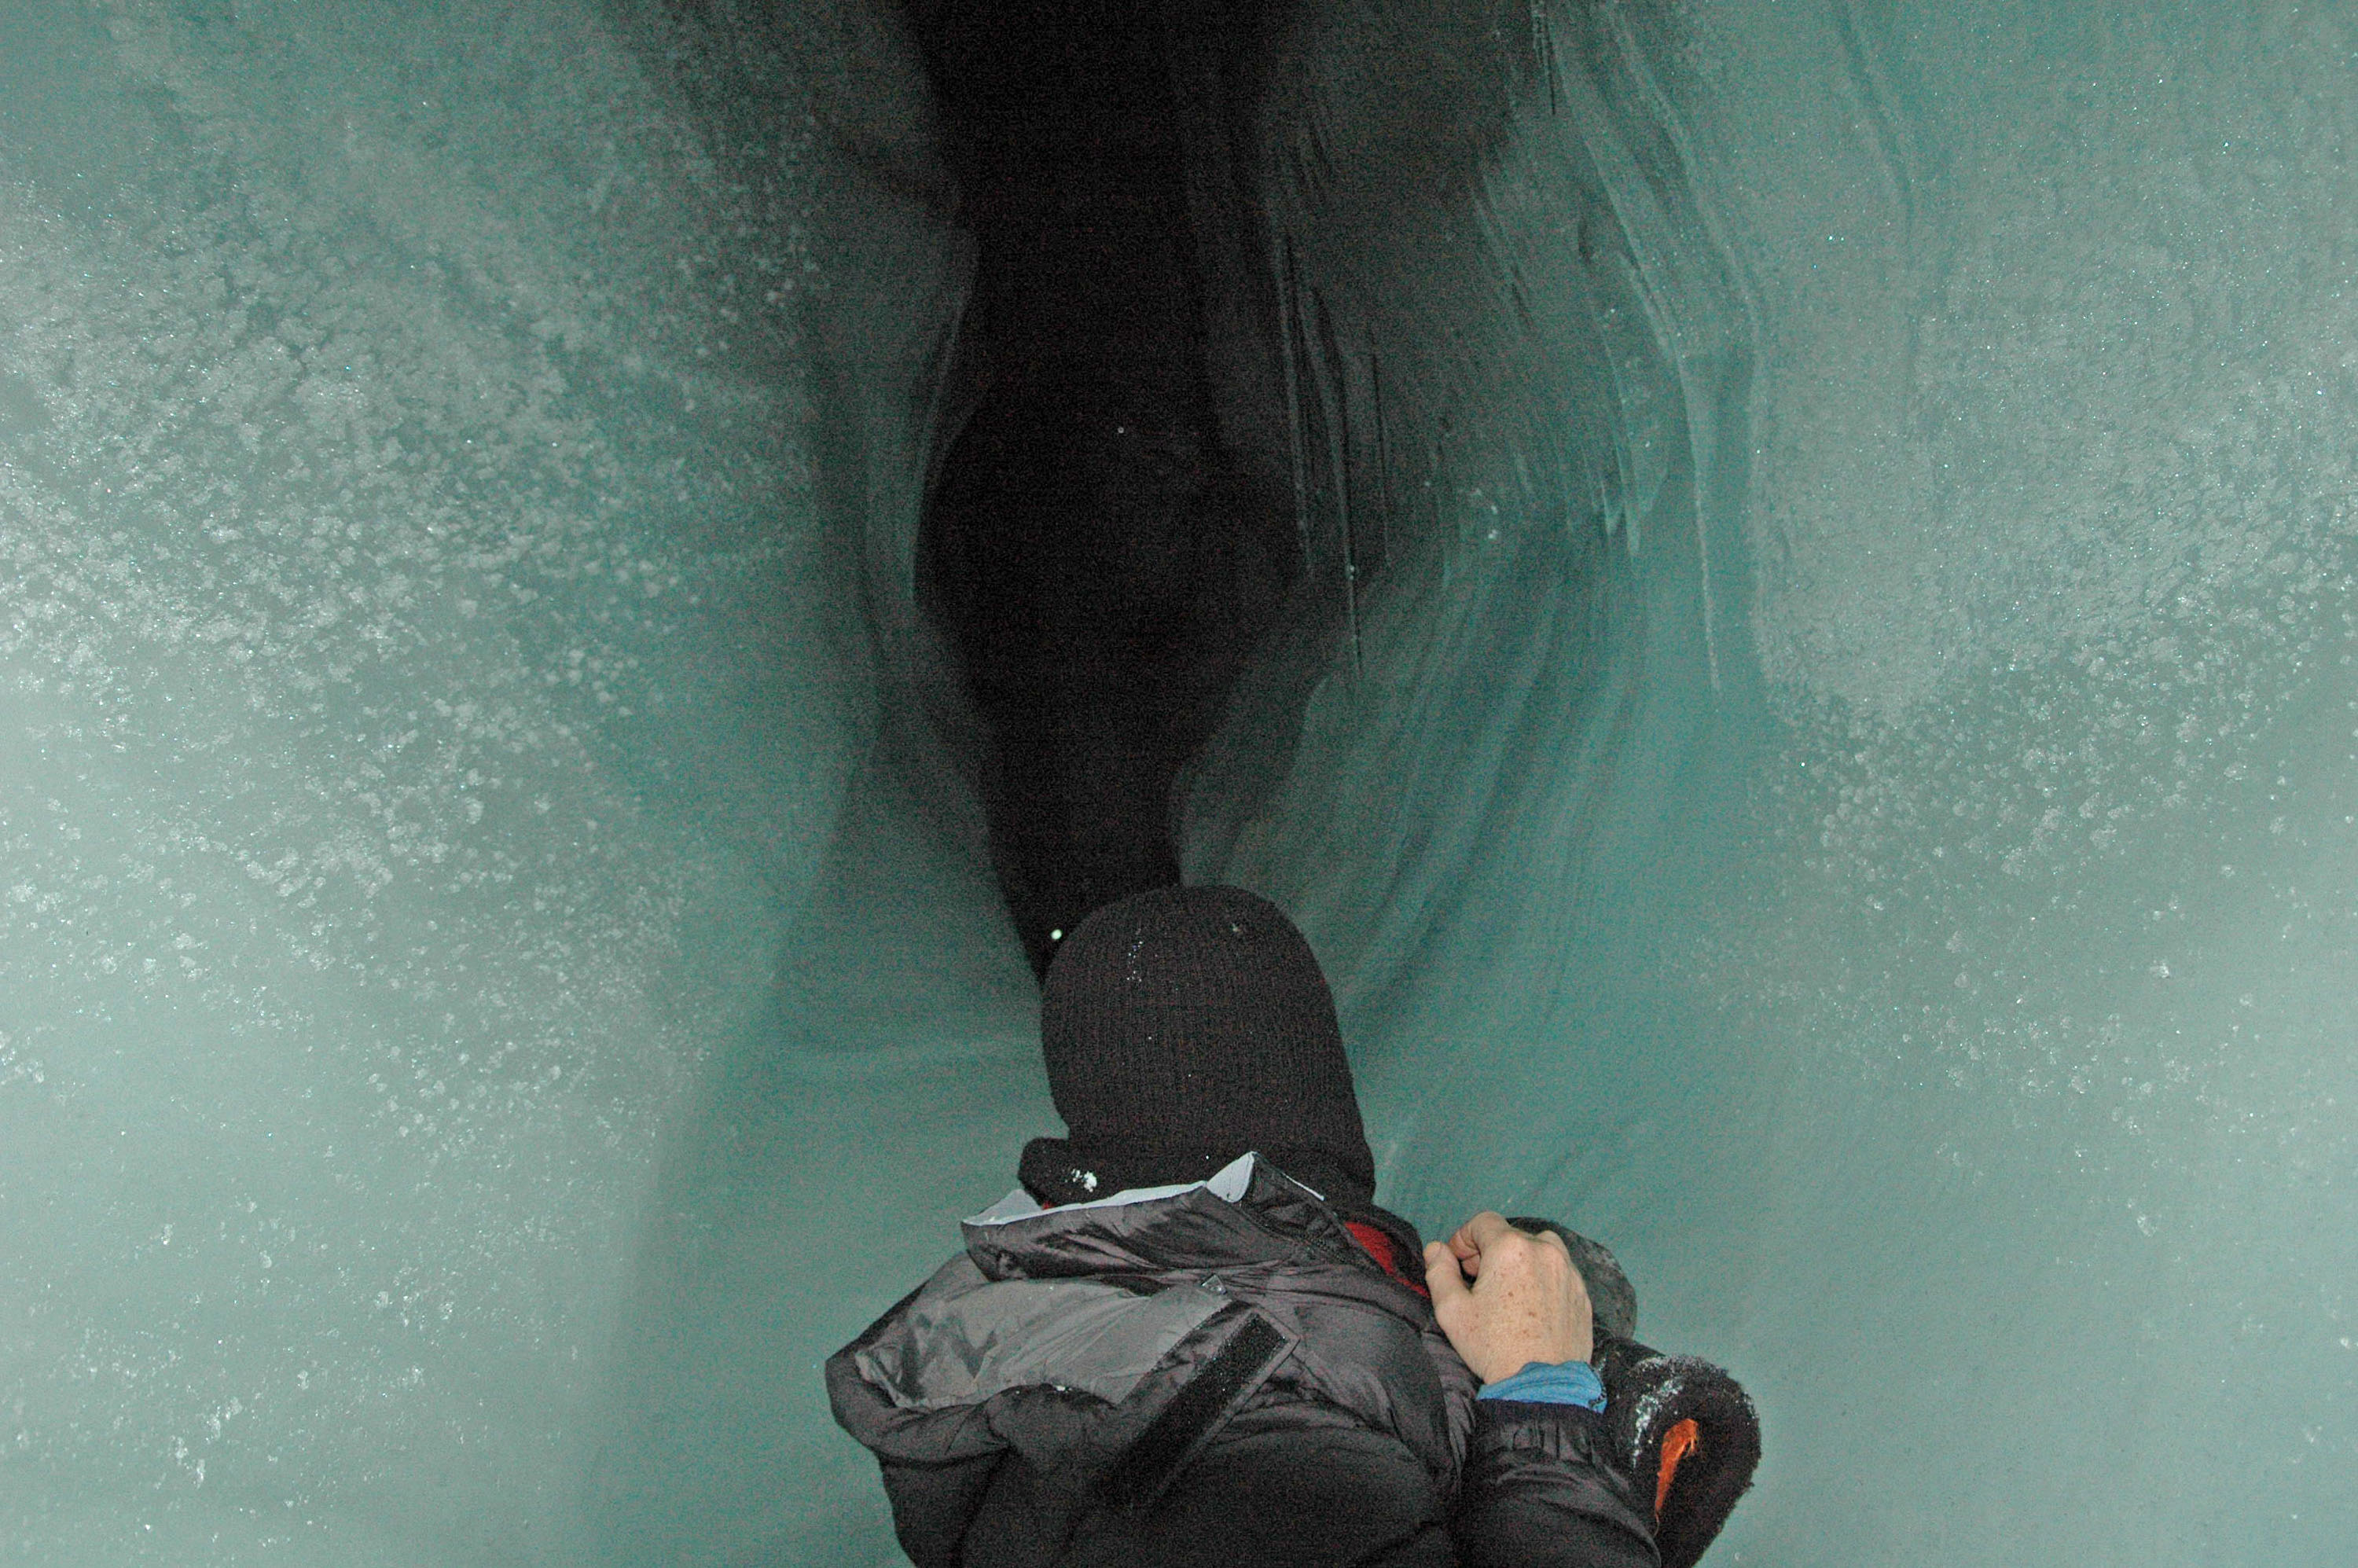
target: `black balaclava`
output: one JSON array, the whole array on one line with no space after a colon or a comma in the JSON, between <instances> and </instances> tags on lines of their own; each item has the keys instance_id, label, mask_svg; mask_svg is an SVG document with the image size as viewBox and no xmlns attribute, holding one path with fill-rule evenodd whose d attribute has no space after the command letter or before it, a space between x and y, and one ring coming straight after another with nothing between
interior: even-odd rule
<instances>
[{"instance_id":1,"label":"black balaclava","mask_svg":"<svg viewBox=\"0 0 2358 1568\"><path fill-rule=\"evenodd\" d=\"M1095 912L1062 943L1044 979L1040 1032L1054 1103L1070 1130L1067 1139L1033 1139L1022 1152L1019 1179L1036 1200L1052 1205L1104 1197L1124 1188L1202 1181L1247 1151L1259 1152L1290 1175L1352 1208L1373 1204L1374 1173L1331 994L1307 941L1279 908L1253 893L1227 887L1169 888L1135 895Z\"/></svg>"}]
</instances>

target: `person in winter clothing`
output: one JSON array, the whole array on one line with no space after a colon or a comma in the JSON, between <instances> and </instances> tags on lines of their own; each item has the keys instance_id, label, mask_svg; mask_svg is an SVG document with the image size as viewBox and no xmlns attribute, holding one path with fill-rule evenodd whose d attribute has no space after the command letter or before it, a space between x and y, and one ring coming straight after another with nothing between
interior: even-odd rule
<instances>
[{"instance_id":1,"label":"person in winter clothing","mask_svg":"<svg viewBox=\"0 0 2358 1568\"><path fill-rule=\"evenodd\" d=\"M1708 1546L1758 1456L1757 1422L1741 1390L1718 1368L1636 1344L1636 1296L1607 1249L1551 1222L1482 1213L1434 1244L1374 1201L1374 1173L1329 991L1305 941L1276 907L1240 889L1166 888L1094 914L1059 949L1043 990L1043 1055L1067 1138L1033 1140L1022 1152L1018 1190L964 1225L965 1249L827 1363L836 1419L878 1456L903 1547L918 1568L1065 1568L1276 1564L1375 1568L1685 1568Z\"/></svg>"}]
</instances>

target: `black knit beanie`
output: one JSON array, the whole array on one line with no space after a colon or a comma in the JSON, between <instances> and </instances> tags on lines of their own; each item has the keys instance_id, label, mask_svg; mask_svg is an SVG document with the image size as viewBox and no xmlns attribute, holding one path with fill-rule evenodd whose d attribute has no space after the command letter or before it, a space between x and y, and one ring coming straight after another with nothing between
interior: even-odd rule
<instances>
[{"instance_id":1,"label":"black knit beanie","mask_svg":"<svg viewBox=\"0 0 2358 1568\"><path fill-rule=\"evenodd\" d=\"M1095 912L1062 943L1044 979L1041 1025L1044 1059L1055 1107L1070 1130L1067 1139L1033 1139L1023 1151L1019 1178L1036 1199L1053 1205L1105 1196L1124 1188L1201 1181L1245 1152L1258 1151L1289 1174L1353 1208L1373 1203L1374 1173L1330 991L1304 937L1277 907L1255 894L1227 887L1169 888L1136 895Z\"/></svg>"}]
</instances>

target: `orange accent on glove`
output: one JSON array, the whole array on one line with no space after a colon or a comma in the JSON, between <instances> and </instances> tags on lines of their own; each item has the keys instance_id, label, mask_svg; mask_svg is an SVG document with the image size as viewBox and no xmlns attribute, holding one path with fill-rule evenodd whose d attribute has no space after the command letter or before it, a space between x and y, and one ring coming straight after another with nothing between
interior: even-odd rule
<instances>
[{"instance_id":1,"label":"orange accent on glove","mask_svg":"<svg viewBox=\"0 0 2358 1568\"><path fill-rule=\"evenodd\" d=\"M1654 1509L1659 1520L1679 1465L1684 1457L1698 1445L1700 1435L1696 1421L1683 1418L1673 1424L1664 1437L1660 1457Z\"/></svg>"}]
</instances>

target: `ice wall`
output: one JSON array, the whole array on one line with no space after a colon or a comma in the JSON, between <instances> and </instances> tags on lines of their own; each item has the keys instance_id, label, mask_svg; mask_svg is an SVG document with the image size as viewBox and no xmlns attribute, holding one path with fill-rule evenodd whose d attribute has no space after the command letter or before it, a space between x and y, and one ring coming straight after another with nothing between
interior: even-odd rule
<instances>
[{"instance_id":1,"label":"ice wall","mask_svg":"<svg viewBox=\"0 0 2358 1568\"><path fill-rule=\"evenodd\" d=\"M1432 1226L1486 1203L1554 1211L1622 1249L1658 1340L1725 1359L1762 1398L1769 1460L1719 1554L1759 1563L2338 1563L2353 1535L2354 853L2350 520L2351 18L2333 5L1444 5L1306 6L1267 65L1259 156L1291 386L1286 450L1317 576L1192 781L1192 870L1263 885L1303 914L1340 981L1390 1199ZM930 716L956 717L907 597L908 548L962 265L908 56L877 10L811 3L762 27L727 7L498 4L0 3L0 1561L48 1563L892 1562L873 1470L826 1422L816 1362L929 1268L1047 1112L1026 1034L1025 978Z\"/></svg>"},{"instance_id":2,"label":"ice wall","mask_svg":"<svg viewBox=\"0 0 2358 1568\"><path fill-rule=\"evenodd\" d=\"M1190 872L1261 885L1300 911L1339 978L1389 1197L1430 1227L1481 1204L1555 1214L1613 1240L1639 1281L1649 1337L1725 1359L1762 1400L1768 1457L1719 1555L1791 1563L2342 1562L2358 1528L2358 758L2353 605L2352 106L2342 87L2358 26L2345 7L1824 4L1444 5L1347 1L1305 12L1271 66L1261 173L1287 311L1304 527L1326 569L1319 612L1260 671L1190 795Z\"/></svg>"},{"instance_id":3,"label":"ice wall","mask_svg":"<svg viewBox=\"0 0 2358 1568\"><path fill-rule=\"evenodd\" d=\"M1022 1036L1023 969L970 860L975 831L945 774L892 815L874 777L928 679L905 585L935 379L964 274L908 57L871 16L814 4L784 28L590 4L77 4L0 3L0 1561L30 1563L491 1563L686 1561L661 1543L695 1485L741 1484L702 1542L787 1558L834 1454L810 1361L849 1330L829 1260L795 1254L733 1297L682 1260L690 1235L717 1269L786 1227L771 1212L709 1243L716 1145L766 1147L758 1084L821 973L852 973L832 933L897 914L871 871L895 868L925 919L860 951L898 969L896 1088L954 1079L899 1147L929 1175L964 1157L933 1148L1005 1073L959 1096L957 1069ZM669 1451L679 1362L723 1316L786 1320L755 1354L784 1397ZM827 1021L842 1136L877 1137L860 1018ZM948 1213L963 1199L885 1171L867 1179L882 1204ZM844 1145L806 1137L794 1156L827 1171ZM698 1481L646 1486L649 1456ZM758 1465L764 1513L728 1465Z\"/></svg>"}]
</instances>

